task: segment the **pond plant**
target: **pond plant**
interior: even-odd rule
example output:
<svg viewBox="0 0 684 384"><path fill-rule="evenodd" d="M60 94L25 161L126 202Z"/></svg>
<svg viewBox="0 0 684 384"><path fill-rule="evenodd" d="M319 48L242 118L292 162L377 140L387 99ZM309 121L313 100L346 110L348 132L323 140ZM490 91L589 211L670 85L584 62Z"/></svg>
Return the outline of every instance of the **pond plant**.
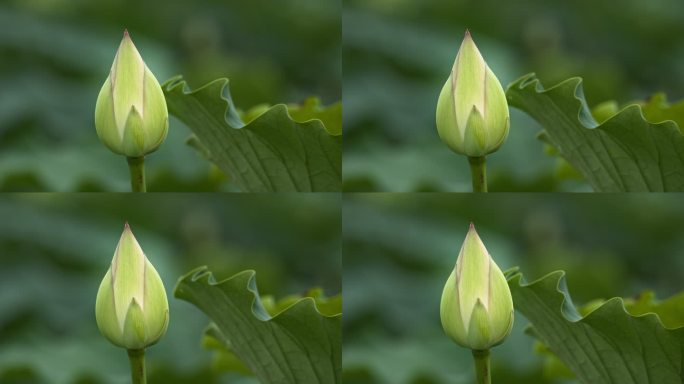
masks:
<svg viewBox="0 0 684 384"><path fill-rule="evenodd" d="M145 156L157 150L167 136L169 123L166 102L160 84L145 63L126 30L117 52L109 74L98 96L95 111L95 124L98 137L112 151L127 158L131 177L131 187L133 192L146 192L144 165Z"/></svg>
<svg viewBox="0 0 684 384"><path fill-rule="evenodd" d="M490 349L502 343L510 333L513 325L513 303L510 289L503 273L494 261L471 223L470 227L458 256L455 266L445 284L441 299L440 314L442 325L445 332L452 340L462 347L471 349L475 362L477 380L478 384L491 384L490 363Z"/></svg>
<svg viewBox="0 0 684 384"><path fill-rule="evenodd" d="M126 157L130 169L131 188L132 192L146 192L145 157L159 149L169 131L169 112L189 127L193 134L186 143L226 175L237 190L247 192L340 191L341 187L342 102L323 107L317 97L310 97L301 105L294 104L258 105L246 111L239 111L233 102L226 77L217 79L192 91L180 74L160 85L135 46L128 32L125 32L115 56L110 72L99 93L95 107L95 127L100 141L113 152Z"/></svg>
<svg viewBox="0 0 684 384"><path fill-rule="evenodd" d="M157 271L147 258L126 222L123 233L116 248L110 267L102 281L97 294L95 312L98 327L103 336L116 346L126 349L130 360L132 380L132 384L146 384L146 374L144 357L146 348L157 343L166 332L169 321L169 307L164 285Z"/></svg>
<svg viewBox="0 0 684 384"><path fill-rule="evenodd" d="M341 294L330 298L324 295L322 289L314 288L302 295L291 295L276 301L272 296L260 296L257 289L256 272L252 270L242 271L227 279L217 281L207 267L199 267L180 277L174 291L174 297L191 303L208 316L211 321L201 338L205 347L215 351L218 359L232 362L217 368L221 372L234 372L258 378L262 383L296 384L303 383L320 384L341 382ZM157 343L167 331L169 323L169 304L162 279L148 259L126 222L110 265L98 289L95 306L96 321L101 334L113 344L126 350L130 361L132 384L146 384L145 349Z"/></svg>
<svg viewBox="0 0 684 384"><path fill-rule="evenodd" d="M436 110L436 125L441 140L454 152L468 157L472 175L473 192L487 192L486 163L486 156L498 150L507 138L510 124L509 111L505 93L499 81L485 61L472 38L467 30L451 71L440 93Z"/></svg>

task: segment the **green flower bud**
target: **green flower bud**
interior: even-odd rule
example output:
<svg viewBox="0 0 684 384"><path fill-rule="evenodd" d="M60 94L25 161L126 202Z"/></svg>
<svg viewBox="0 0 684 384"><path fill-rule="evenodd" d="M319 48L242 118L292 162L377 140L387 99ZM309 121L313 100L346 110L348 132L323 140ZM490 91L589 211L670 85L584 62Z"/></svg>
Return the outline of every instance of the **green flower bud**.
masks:
<svg viewBox="0 0 684 384"><path fill-rule="evenodd" d="M506 337L510 334L513 323L513 304L510 290L503 274L491 257L471 223L470 228L462 247L454 269L446 282L442 295L440 312L442 325L445 333L459 345L474 350L486 350L503 342Z"/></svg>
<svg viewBox="0 0 684 384"><path fill-rule="evenodd" d="M95 122L97 133L101 141L113 152L130 157L141 157L155 151L165 139L168 131L168 113L165 99L160 85L143 60L129 36L126 30L115 57L109 76L106 80L98 96L95 111Z"/></svg>
<svg viewBox="0 0 684 384"><path fill-rule="evenodd" d="M455 152L471 157L481 157L498 150L505 140L508 134L510 121L508 105L504 91L499 81L484 60L467 30L465 36L455 60L451 73L442 89L438 100L436 112L436 124L440 138Z"/></svg>
<svg viewBox="0 0 684 384"><path fill-rule="evenodd" d="M96 301L96 319L99 330L109 341L118 346L131 350L143 349L154 344L165 334L169 320L169 311L167 297L163 283L158 273L146 257L126 222L123 233L115 251L111 265L100 285Z"/></svg>

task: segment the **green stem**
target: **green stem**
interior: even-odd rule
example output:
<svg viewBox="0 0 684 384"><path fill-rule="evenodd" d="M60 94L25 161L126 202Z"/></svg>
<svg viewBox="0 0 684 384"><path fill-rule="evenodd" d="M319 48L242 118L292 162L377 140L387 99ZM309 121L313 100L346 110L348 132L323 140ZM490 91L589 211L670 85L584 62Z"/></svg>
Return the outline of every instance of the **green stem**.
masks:
<svg viewBox="0 0 684 384"><path fill-rule="evenodd" d="M490 352L487 348L487 350L473 350L472 352L475 362L477 384L491 384L490 361Z"/></svg>
<svg viewBox="0 0 684 384"><path fill-rule="evenodd" d="M146 192L145 174L144 167L144 156L139 157L127 157L130 173L131 182L131 186L132 192Z"/></svg>
<svg viewBox="0 0 684 384"><path fill-rule="evenodd" d="M482 156L480 157L468 157L469 162L471 170L473 192L487 192L486 162L486 156Z"/></svg>
<svg viewBox="0 0 684 384"><path fill-rule="evenodd" d="M144 357L145 351L144 349L137 350L133 350L129 349L128 352L131 368L132 384L146 384L146 378L145 361Z"/></svg>

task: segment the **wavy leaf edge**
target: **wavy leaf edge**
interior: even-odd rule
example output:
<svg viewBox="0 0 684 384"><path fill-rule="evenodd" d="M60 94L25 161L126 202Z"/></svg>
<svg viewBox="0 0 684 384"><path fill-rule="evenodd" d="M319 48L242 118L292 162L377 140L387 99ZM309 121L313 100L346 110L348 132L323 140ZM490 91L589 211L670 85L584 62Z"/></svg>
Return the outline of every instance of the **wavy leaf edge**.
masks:
<svg viewBox="0 0 684 384"><path fill-rule="evenodd" d="M317 123L331 136L341 136L343 132L332 132L325 125L322 120L314 118L303 121L295 120L290 114L286 103L281 103L275 104L271 106L248 123L244 123L239 117L234 105L229 86L230 80L225 77L215 79L199 87L192 89L182 75L176 75L167 80L162 84L162 88L167 92L181 92L183 96L190 96L206 92L212 93L216 92L226 104L226 109L224 115L224 119L228 127L235 129L242 129L257 121L270 113L279 114L285 114L290 121L301 124ZM215 91L211 88L218 88Z"/></svg>
<svg viewBox="0 0 684 384"><path fill-rule="evenodd" d="M560 310L564 319L573 323L580 323L585 322L593 316L599 316L602 312L611 311L609 307L618 304L623 311L625 315L634 318L646 318L653 317L661 328L667 331L675 331L684 329L684 326L671 328L666 327L657 314L653 312L649 312L639 315L632 315L626 308L623 297L614 297L606 300L590 312L583 316L579 314L566 287L566 272L562 270L553 271L535 280L528 282L524 278L523 273L516 270L505 271L509 276L507 279L510 284L518 284L519 287L524 288L536 285L548 279L556 279L555 285L557 293L563 297ZM567 312L570 308L573 312L570 314Z"/></svg>
<svg viewBox="0 0 684 384"><path fill-rule="evenodd" d="M633 102L623 106L619 111L603 122L599 124L593 117L588 106L583 94L583 79L578 76L571 77L547 88L541 82L534 72L525 75L515 80L509 84L506 90L507 99L510 105L524 111L520 106L516 105L515 101L510 98L509 91L513 88L523 91L533 86L534 90L537 94L547 94L568 86L574 83L573 93L574 97L578 104L578 110L577 119L580 124L587 129L600 129L619 116L630 112L635 108L638 112L640 117L645 123L657 126L666 126L672 124L683 137L684 135L675 121L670 119L657 122L652 122L646 119L643 113L641 105ZM588 121L583 118L583 114L590 119Z"/></svg>
<svg viewBox="0 0 684 384"><path fill-rule="evenodd" d="M320 311L314 298L310 297L303 297L295 301L274 315L270 315L261 305L261 299L257 289L256 278L256 271L251 269L242 271L224 279L217 281L213 273L209 270L208 266L200 266L183 275L178 279L173 292L174 297L185 300L179 296L182 282L189 278L191 282L204 282L208 285L214 287L219 287L239 277L248 276L245 289L253 295L251 310L254 317L258 320L265 322L269 322L274 320L285 313L299 306L309 307L310 305L315 310L317 314L323 317L332 319L341 318L342 313L338 313L331 315L327 315Z"/></svg>

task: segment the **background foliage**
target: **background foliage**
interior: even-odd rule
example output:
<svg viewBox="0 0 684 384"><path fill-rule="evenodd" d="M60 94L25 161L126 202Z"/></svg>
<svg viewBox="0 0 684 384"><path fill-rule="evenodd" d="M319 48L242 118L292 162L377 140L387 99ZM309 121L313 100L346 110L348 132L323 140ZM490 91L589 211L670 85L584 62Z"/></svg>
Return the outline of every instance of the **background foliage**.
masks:
<svg viewBox="0 0 684 384"><path fill-rule="evenodd" d="M438 194L403 195L397 194L360 194L346 197L343 202L344 294L343 343L344 383L415 384L469 383L474 382L471 353L451 342L443 333L439 318L439 302L444 284L455 262L470 221L474 222L481 237L502 270L518 265L528 281L534 281L552 271L566 270L569 290L577 306L616 296L633 297L650 288L664 299L683 290L681 278L684 268L684 243L680 229L684 224L684 197L676 195L570 195L510 194L490 196ZM534 338L523 333L528 321L517 312L513 332L505 343L493 349L493 377L508 383L563 383L564 370L544 364L547 356L534 353Z"/></svg>
<svg viewBox="0 0 684 384"><path fill-rule="evenodd" d="M227 278L244 269L256 269L259 293L279 299L290 294L304 294L310 287L320 286L331 296L341 292L340 270L341 266L339 196L318 194L267 196L180 195L176 194L136 195L102 194L95 195L24 194L0 196L0 216L11 219L0 223L0 383L94 383L121 384L131 382L126 353L108 342L100 335L95 323L94 306L98 286L108 267L125 222L129 222L138 240L164 281L170 305L170 323L167 335L147 352L150 383L227 383L254 384L255 380L235 374L218 374L212 368L214 353L202 347L203 334L209 320L197 307L173 297L172 292L180 276L201 265L208 265L218 279Z"/></svg>
<svg viewBox="0 0 684 384"><path fill-rule="evenodd" d="M485 58L504 86L530 72L535 72L547 87L573 76L584 77L585 94L591 107L607 100L617 100L620 104L645 98L662 90L674 101L684 98L684 47L681 43L684 29L680 16L684 11L684 3L677 0L646 2L636 0L622 1L618 7L610 0L564 2L560 1L526 0L512 2L459 0L345 0L343 9L344 109L345 136L344 169L345 190L416 191L468 191L470 179L465 159L452 153L438 138L434 120L436 100L452 65L465 29L469 28ZM501 150L489 157L490 191L589 190L589 186L555 158L544 154L544 145L534 137L542 129L537 123L516 109L511 109L511 134Z"/></svg>
<svg viewBox="0 0 684 384"><path fill-rule="evenodd" d="M310 96L319 96L324 106L339 101L341 92L340 23L341 0L320 1L314 0L254 0L150 1L118 0L94 1L80 0L8 0L0 3L0 22L3 26L0 46L0 190L21 191L128 191L128 170L124 159L108 151L97 139L93 119L96 97L109 71L124 28L128 29L147 64L161 83L175 75L182 73L193 89L219 77L230 77L232 95L237 107L246 110L258 104L300 103ZM175 118L171 118L169 136L162 147L147 159L148 191L232 190L222 174L184 143L191 132Z"/></svg>

